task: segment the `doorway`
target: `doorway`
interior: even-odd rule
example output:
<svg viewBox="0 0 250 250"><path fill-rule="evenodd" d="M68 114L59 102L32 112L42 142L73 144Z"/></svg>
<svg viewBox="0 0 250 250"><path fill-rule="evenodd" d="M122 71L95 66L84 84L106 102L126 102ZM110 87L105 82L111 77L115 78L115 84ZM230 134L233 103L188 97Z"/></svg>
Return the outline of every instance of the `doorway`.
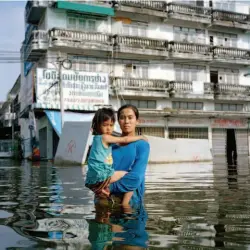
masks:
<svg viewBox="0 0 250 250"><path fill-rule="evenodd" d="M47 159L47 127L45 127L39 130L39 139L40 153L40 157L44 159Z"/></svg>
<svg viewBox="0 0 250 250"><path fill-rule="evenodd" d="M213 85L214 95L217 96L215 95L219 94L219 89L218 82L219 80L218 75L218 71L210 71L210 81Z"/></svg>
<svg viewBox="0 0 250 250"><path fill-rule="evenodd" d="M226 146L226 154L228 166L235 166L237 163L237 149L236 142L235 129L227 129Z"/></svg>
<svg viewBox="0 0 250 250"><path fill-rule="evenodd" d="M59 137L53 128L53 159L55 157L59 141L60 138Z"/></svg>
<svg viewBox="0 0 250 250"><path fill-rule="evenodd" d="M212 36L210 36L210 46L213 46L214 44L214 37Z"/></svg>

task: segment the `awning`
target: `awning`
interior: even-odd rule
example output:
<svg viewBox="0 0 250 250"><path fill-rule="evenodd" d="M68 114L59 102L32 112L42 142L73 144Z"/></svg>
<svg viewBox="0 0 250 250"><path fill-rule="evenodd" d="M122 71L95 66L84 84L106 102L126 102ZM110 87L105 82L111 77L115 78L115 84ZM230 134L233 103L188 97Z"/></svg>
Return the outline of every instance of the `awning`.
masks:
<svg viewBox="0 0 250 250"><path fill-rule="evenodd" d="M60 137L61 133L61 113L58 111L48 110L43 111L45 112L52 126L59 137ZM64 115L64 122L71 121L92 121L93 117L94 117L94 113L83 113L69 112L65 112ZM118 133L121 133L121 131L118 123L116 121L114 131Z"/></svg>
<svg viewBox="0 0 250 250"><path fill-rule="evenodd" d="M70 10L75 11L97 15L110 16L114 16L114 9L111 7L107 7L83 3L78 2L62 1L57 1L57 8L62 9Z"/></svg>

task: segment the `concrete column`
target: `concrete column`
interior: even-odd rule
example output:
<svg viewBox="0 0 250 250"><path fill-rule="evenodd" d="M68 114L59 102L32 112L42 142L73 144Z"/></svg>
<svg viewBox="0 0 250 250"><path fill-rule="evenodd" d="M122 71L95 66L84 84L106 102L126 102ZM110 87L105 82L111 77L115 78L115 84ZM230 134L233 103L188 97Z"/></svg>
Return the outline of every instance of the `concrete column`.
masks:
<svg viewBox="0 0 250 250"><path fill-rule="evenodd" d="M212 129L211 124L212 120L210 119L209 120L208 133L209 147L211 151L212 149Z"/></svg>
<svg viewBox="0 0 250 250"><path fill-rule="evenodd" d="M164 118L165 122L165 138L169 138L168 124L168 118Z"/></svg>

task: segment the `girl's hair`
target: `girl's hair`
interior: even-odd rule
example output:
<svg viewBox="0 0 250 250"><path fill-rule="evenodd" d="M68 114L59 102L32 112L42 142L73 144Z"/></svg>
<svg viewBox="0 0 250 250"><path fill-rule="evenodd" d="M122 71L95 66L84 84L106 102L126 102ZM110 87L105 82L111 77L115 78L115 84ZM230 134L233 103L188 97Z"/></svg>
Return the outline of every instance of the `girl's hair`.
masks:
<svg viewBox="0 0 250 250"><path fill-rule="evenodd" d="M97 135L101 134L100 127L104 121L111 120L114 124L115 122L115 112L110 108L102 108L98 110L97 110L92 121L92 125L93 135Z"/></svg>
<svg viewBox="0 0 250 250"><path fill-rule="evenodd" d="M137 108L138 107L133 106L135 105L130 104L126 104L124 105L119 108L117 113L118 119L119 120L122 110L126 109L130 109L133 110L133 111L135 115L137 120L139 119L139 112Z"/></svg>

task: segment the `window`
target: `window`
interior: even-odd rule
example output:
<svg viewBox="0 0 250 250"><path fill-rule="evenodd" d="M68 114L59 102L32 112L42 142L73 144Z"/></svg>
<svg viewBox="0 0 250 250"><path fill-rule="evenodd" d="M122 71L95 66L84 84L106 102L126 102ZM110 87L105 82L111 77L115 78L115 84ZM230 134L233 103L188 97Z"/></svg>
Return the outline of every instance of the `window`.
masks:
<svg viewBox="0 0 250 250"><path fill-rule="evenodd" d="M164 127L136 127L136 134L139 135L147 135L151 136L164 138L165 136L165 131Z"/></svg>
<svg viewBox="0 0 250 250"><path fill-rule="evenodd" d="M174 40L182 42L186 42L201 43L205 43L205 30L201 29L188 28L184 27L179 27L175 26L174 29Z"/></svg>
<svg viewBox="0 0 250 250"><path fill-rule="evenodd" d="M148 65L143 65L137 64L139 65L132 64L128 64L125 66L125 70L124 74L126 77L130 77L139 78L148 79Z"/></svg>
<svg viewBox="0 0 250 250"><path fill-rule="evenodd" d="M218 32L213 32L209 34L209 35L214 37L216 39L213 39L214 43L214 45L220 46L231 47L237 47L237 35L235 34L226 33Z"/></svg>
<svg viewBox="0 0 250 250"><path fill-rule="evenodd" d="M190 128L174 127L170 127L169 130L169 138L171 139L180 138L197 139L208 139L208 128Z"/></svg>
<svg viewBox="0 0 250 250"><path fill-rule="evenodd" d="M123 104L130 104L136 106L137 108L146 109L156 109L156 101L154 100L142 100L126 99L128 100L123 100Z"/></svg>
<svg viewBox="0 0 250 250"><path fill-rule="evenodd" d="M97 31L97 24L98 20L94 19L90 19L87 17L79 15L75 15L71 14L72 15L68 15L67 20L67 27L70 29L86 31L90 31L94 32Z"/></svg>
<svg viewBox="0 0 250 250"><path fill-rule="evenodd" d="M123 35L133 36L146 37L147 37L147 28L148 28L147 24L142 23L138 23L134 22L131 24L123 24Z"/></svg>
<svg viewBox="0 0 250 250"><path fill-rule="evenodd" d="M172 104L172 108L175 109L192 110L203 110L203 103L201 102L187 102L173 101Z"/></svg>
<svg viewBox="0 0 250 250"><path fill-rule="evenodd" d="M102 72L109 73L110 69L109 70L109 66L105 60L100 58L75 56L71 56L72 64L72 68L73 70L91 72Z"/></svg>
<svg viewBox="0 0 250 250"><path fill-rule="evenodd" d="M215 4L214 8L217 9L229 11L235 11L235 0L224 0L220 1L216 1Z"/></svg>
<svg viewBox="0 0 250 250"><path fill-rule="evenodd" d="M216 103L215 106L215 111L243 111L243 104L234 104L220 103Z"/></svg>
<svg viewBox="0 0 250 250"><path fill-rule="evenodd" d="M191 65L187 65L175 64L175 77L176 81L204 81L205 77L205 67L201 66Z"/></svg>
<svg viewBox="0 0 250 250"><path fill-rule="evenodd" d="M217 71L218 73L218 81L219 83L234 84L236 85L239 84L239 70L235 69L230 69L216 68L212 68L209 70L213 71Z"/></svg>

